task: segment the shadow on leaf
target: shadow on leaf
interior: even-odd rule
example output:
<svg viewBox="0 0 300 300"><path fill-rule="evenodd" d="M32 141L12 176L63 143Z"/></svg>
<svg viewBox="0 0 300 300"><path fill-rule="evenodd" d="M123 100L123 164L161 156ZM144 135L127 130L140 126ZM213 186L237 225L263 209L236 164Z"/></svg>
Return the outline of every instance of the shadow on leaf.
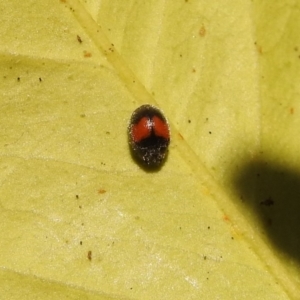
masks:
<svg viewBox="0 0 300 300"><path fill-rule="evenodd" d="M266 232L269 236L270 240L282 251L291 256L300 263L300 173L279 165L270 162L258 161L244 166L242 170L234 180L234 182L242 201L248 205L250 209L257 213L263 224Z"/></svg>

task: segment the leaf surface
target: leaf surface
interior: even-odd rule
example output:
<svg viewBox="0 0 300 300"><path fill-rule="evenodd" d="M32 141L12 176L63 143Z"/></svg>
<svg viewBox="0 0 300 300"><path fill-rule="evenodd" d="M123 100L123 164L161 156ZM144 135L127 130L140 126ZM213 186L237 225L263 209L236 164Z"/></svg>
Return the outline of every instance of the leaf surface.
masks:
<svg viewBox="0 0 300 300"><path fill-rule="evenodd" d="M299 250L300 245L299 206L300 183L299 140L297 136L300 126L299 112L300 40L299 6L295 0L273 3L257 1L168 1L87 1L69 0L36 2L31 0L23 2L13 0L0 4L1 32L0 58L1 64L0 186L1 190L0 261L1 295L6 299L270 299L297 299L300 293ZM167 160L162 168L154 173L141 168L131 157L127 139L127 125L132 111L145 102L161 107L171 125L172 139Z"/></svg>

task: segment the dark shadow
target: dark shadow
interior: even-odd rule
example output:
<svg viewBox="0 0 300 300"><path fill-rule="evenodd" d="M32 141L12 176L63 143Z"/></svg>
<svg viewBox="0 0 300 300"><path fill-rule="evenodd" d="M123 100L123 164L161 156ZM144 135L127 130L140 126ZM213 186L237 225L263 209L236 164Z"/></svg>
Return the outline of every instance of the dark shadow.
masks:
<svg viewBox="0 0 300 300"><path fill-rule="evenodd" d="M283 166L277 165L271 162L257 161L245 165L239 174L233 181L243 202L258 215L261 220L265 230L273 244L283 251L291 256L300 263L300 173Z"/></svg>

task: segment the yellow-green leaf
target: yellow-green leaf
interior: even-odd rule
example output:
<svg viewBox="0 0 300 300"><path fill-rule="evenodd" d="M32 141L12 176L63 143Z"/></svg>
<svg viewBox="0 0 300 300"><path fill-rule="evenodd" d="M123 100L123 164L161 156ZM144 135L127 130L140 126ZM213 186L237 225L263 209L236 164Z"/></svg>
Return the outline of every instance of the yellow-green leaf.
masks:
<svg viewBox="0 0 300 300"><path fill-rule="evenodd" d="M299 119L300 39L299 4L295 0L275 1L216 1L212 3L200 0L147 1L69 0L19 1L14 0L1 3L0 84L0 138L0 215L0 294L3 299L294 299L300 298L300 230L299 221L300 201ZM144 103L154 104L164 111L171 125L172 138L167 159L162 168L154 172L141 167L131 155L127 139L127 126L132 110Z"/></svg>

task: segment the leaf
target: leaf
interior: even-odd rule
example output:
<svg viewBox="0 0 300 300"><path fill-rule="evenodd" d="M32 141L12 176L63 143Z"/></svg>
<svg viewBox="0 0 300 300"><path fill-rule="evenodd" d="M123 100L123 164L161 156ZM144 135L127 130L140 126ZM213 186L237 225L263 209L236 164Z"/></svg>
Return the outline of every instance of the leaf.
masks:
<svg viewBox="0 0 300 300"><path fill-rule="evenodd" d="M299 294L299 185L298 133L299 123L299 57L300 53L298 4L293 0L276 3L258 2L155 1L87 1L69 0L36 2L32 1L18 2L14 0L1 4L1 131L1 221L0 292L4 299L248 299L296 299ZM172 138L168 159L158 172L147 172L132 159L128 146L126 129L132 110L144 103L152 103L163 109L171 125Z"/></svg>

